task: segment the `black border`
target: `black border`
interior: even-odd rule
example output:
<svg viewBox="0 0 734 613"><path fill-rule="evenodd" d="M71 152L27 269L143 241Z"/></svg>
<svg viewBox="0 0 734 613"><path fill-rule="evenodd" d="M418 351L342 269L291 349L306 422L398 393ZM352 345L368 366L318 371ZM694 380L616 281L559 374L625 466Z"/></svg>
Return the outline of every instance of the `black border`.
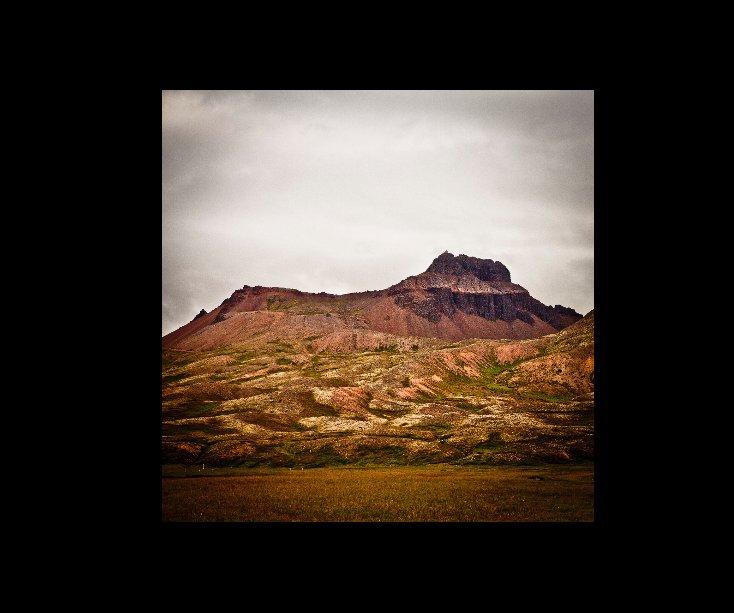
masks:
<svg viewBox="0 0 734 613"><path fill-rule="evenodd" d="M595 520L591 523L489 523L299 523L163 523L161 519L162 494L161 485L160 443L162 430L160 415L160 381L161 363L160 340L160 311L151 308L152 319L143 327L151 333L145 336L146 358L144 397L150 399L139 404L146 407L145 436L145 456L140 456L146 485L146 523L172 536L183 530L190 533L242 530L250 537L255 534L269 538L280 536L291 538L298 535L321 538L326 535L395 536L395 530L413 534L425 531L437 533L460 531L465 536L484 534L494 537L501 533L537 535L543 533L584 537L607 532L611 526L609 444L611 423L609 419L609 324L610 276L611 190L615 149L615 91L595 77L570 78L525 78L521 75L494 79L491 83L481 77L469 78L461 73L454 78L445 74L438 79L421 75L384 75L380 77L346 76L336 80L303 75L276 84L271 77L256 76L243 82L240 77L212 76L174 76L161 79L161 86L145 95L145 106L150 108L150 134L161 128L160 96L164 89L475 89L557 89L594 90L595 160L594 210L595 270L594 303L595 325ZM156 144L151 153L154 190L159 190L162 182L162 167ZM156 266L162 262L162 241L163 219L160 207L153 249L158 258ZM157 295L162 296L162 276L157 275Z"/></svg>

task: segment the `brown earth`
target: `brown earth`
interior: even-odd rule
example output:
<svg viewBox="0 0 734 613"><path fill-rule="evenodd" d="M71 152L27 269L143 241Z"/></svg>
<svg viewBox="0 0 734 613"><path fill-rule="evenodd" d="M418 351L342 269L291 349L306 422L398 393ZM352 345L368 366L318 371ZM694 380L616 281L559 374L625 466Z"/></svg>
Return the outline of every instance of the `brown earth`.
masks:
<svg viewBox="0 0 734 613"><path fill-rule="evenodd" d="M594 481L593 466L478 467L438 465L422 467L400 467L360 469L349 467L335 467L300 470L281 468L251 469L198 467L168 467L164 472L162 491L162 520L178 522L323 522L447 522L594 521Z"/></svg>

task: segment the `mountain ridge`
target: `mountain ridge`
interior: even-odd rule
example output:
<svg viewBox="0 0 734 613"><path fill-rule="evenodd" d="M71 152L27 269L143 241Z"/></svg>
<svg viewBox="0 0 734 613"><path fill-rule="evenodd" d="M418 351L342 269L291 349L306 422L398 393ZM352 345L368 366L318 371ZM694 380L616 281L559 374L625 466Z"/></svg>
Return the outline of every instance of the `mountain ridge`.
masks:
<svg viewBox="0 0 734 613"><path fill-rule="evenodd" d="M258 326L274 327L287 337L289 327L296 325L305 336L328 334L340 346L346 344L340 336L357 330L369 332L361 340L365 345L353 342L355 350L366 347L380 334L402 337L434 338L454 341L472 338L511 339L536 338L557 332L581 319L581 315L571 308L560 305L548 306L532 297L525 288L511 281L510 271L499 261L452 254L446 251L437 257L424 272L407 278L385 289L339 294L305 292L290 288L245 285L236 290L217 307L208 313L203 308L192 321L162 338L163 348L207 349L249 339L247 326L253 334L259 334ZM278 317L242 317L246 313L279 313ZM230 324L223 328L225 321L237 319L237 327Z"/></svg>

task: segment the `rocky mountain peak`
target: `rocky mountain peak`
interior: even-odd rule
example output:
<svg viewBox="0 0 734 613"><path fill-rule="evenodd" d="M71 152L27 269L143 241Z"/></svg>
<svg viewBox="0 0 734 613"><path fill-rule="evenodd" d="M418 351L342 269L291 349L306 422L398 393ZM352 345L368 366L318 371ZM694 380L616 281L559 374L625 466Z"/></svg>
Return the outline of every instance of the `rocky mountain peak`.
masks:
<svg viewBox="0 0 734 613"><path fill-rule="evenodd" d="M354 330L370 330L374 333L456 340L472 338L532 338L544 336L569 326L582 317L573 308L546 305L531 296L527 289L511 281L510 271L500 262L461 254L456 256L447 251L436 257L425 272L409 277L386 289L340 295L306 292L281 287L245 286L236 290L209 314L203 309L190 323L164 337L164 347L200 346L215 347L242 341L263 333L265 329L280 330L276 335L290 338L294 335L317 338L349 333L349 339L353 339ZM354 340L351 348L358 347Z"/></svg>
<svg viewBox="0 0 734 613"><path fill-rule="evenodd" d="M501 262L473 257L462 254L455 256L447 251L436 257L426 272L431 272L461 276L467 274L471 274L484 281L511 281L510 271Z"/></svg>

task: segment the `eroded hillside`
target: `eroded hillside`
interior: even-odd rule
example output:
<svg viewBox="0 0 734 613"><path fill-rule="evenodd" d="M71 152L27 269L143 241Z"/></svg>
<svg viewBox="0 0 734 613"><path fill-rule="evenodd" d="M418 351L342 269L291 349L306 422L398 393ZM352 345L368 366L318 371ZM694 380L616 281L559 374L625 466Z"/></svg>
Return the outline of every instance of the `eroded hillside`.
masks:
<svg viewBox="0 0 734 613"><path fill-rule="evenodd" d="M360 310L358 301L344 301L344 312L296 314L282 308L287 301L271 300L271 309L235 311L212 326L216 313L200 315L188 326L210 329L208 335L192 333L163 351L163 462L242 466L321 466L344 463L367 464L411 464L445 462L464 464L503 464L593 460L594 338L594 312L555 334L524 340L469 340L452 343L434 338L395 335L365 327L355 328L350 317ZM504 276L502 269L478 263L479 274Z"/></svg>

